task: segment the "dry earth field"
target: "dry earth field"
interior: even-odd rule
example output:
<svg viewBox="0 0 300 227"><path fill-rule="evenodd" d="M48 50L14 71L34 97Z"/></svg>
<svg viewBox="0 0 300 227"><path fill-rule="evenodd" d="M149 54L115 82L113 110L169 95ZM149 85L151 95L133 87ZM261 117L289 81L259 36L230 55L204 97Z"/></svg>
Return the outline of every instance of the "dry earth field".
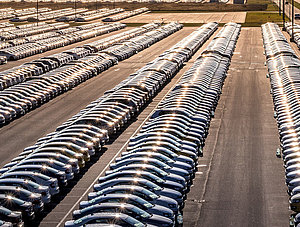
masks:
<svg viewBox="0 0 300 227"><path fill-rule="evenodd" d="M159 20L161 21L163 17L164 22L177 21L181 22L182 23L206 23L211 22L226 23L230 22L241 23L245 23L246 16L246 12L216 12L212 13L149 13L140 15L123 20L122 19L122 23L148 23L152 21Z"/></svg>

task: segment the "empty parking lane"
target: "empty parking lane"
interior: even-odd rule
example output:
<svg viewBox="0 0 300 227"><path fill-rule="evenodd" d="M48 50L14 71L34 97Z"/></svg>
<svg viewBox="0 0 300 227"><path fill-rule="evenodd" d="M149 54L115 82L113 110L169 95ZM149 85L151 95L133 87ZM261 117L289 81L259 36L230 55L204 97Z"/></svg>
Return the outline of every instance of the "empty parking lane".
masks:
<svg viewBox="0 0 300 227"><path fill-rule="evenodd" d="M199 161L198 170L194 184L189 194L184 211L184 226L287 226L289 217L288 202L284 180L284 170L282 166L282 160L276 158L275 151L279 144L278 133L275 120L273 118L273 108L269 83L265 76L267 72L264 62L263 48L260 28L244 28L241 32L228 74L223 91L216 113L216 117L212 122L210 131L204 151L204 158Z"/></svg>

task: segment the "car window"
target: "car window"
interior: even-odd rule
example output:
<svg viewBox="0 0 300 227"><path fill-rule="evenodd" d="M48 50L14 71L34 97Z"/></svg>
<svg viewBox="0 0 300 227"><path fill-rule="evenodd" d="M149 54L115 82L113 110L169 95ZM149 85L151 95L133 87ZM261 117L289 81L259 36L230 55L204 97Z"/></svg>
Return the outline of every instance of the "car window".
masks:
<svg viewBox="0 0 300 227"><path fill-rule="evenodd" d="M118 202L119 200L120 199L112 198L110 199L105 200L108 202Z"/></svg>
<svg viewBox="0 0 300 227"><path fill-rule="evenodd" d="M137 214L138 214L144 218L149 218L151 215L145 211L137 207L132 207L132 211L133 211ZM132 213L134 212L129 212ZM132 216L131 214L130 216Z"/></svg>
<svg viewBox="0 0 300 227"><path fill-rule="evenodd" d="M111 222L112 224L112 220L108 219L100 218L102 219L97 219L91 220L85 224L101 223L105 224L109 224ZM113 223L117 224L114 222L113 222Z"/></svg>
<svg viewBox="0 0 300 227"><path fill-rule="evenodd" d="M144 227L145 225L133 218L129 216L126 218L126 222L132 225L133 226L140 227Z"/></svg>
<svg viewBox="0 0 300 227"><path fill-rule="evenodd" d="M13 198L12 200L17 204L19 205L23 205L25 202L17 198ZM7 201L11 200L10 199L9 195L8 197L7 195Z"/></svg>
<svg viewBox="0 0 300 227"><path fill-rule="evenodd" d="M40 174L36 175L40 178L42 178L44 180L50 180L50 177L47 176L42 174L43 175Z"/></svg>
<svg viewBox="0 0 300 227"><path fill-rule="evenodd" d="M0 214L8 215L11 214L11 211L7 209L3 208L0 208Z"/></svg>
<svg viewBox="0 0 300 227"><path fill-rule="evenodd" d="M145 195L142 193L136 190L133 192L133 194L138 196L144 199L145 199Z"/></svg>
<svg viewBox="0 0 300 227"><path fill-rule="evenodd" d="M26 183L35 189L38 189L39 188L39 184L32 182L28 182ZM24 184L21 186L24 187Z"/></svg>

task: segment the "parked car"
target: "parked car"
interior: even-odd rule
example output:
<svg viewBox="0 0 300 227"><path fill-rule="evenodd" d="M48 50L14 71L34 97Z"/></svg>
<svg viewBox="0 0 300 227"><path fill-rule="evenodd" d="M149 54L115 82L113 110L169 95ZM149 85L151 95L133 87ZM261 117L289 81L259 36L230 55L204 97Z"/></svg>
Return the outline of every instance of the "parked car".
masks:
<svg viewBox="0 0 300 227"><path fill-rule="evenodd" d="M25 218L29 219L33 219L35 216L35 215L32 202L27 202L10 195L0 194L0 206L13 210L20 211L22 212L22 216Z"/></svg>
<svg viewBox="0 0 300 227"><path fill-rule="evenodd" d="M23 227L24 225L24 223L22 219L22 213L18 211L13 211L9 209L2 206L0 206L0 220L7 222L13 223L12 224L12 226L15 227Z"/></svg>

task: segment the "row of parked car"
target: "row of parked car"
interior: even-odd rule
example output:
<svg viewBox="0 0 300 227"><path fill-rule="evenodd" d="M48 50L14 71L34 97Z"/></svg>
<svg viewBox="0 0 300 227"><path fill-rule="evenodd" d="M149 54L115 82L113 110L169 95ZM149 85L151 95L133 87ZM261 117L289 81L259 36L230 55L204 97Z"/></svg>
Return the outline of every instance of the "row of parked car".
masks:
<svg viewBox="0 0 300 227"><path fill-rule="evenodd" d="M4 8L0 9L0 18L1 20L5 19L9 19L9 18L13 17L13 13L15 10L10 7L8 8Z"/></svg>
<svg viewBox="0 0 300 227"><path fill-rule="evenodd" d="M7 58L4 56L0 56L0 65L6 64L7 62Z"/></svg>
<svg viewBox="0 0 300 227"><path fill-rule="evenodd" d="M95 10L93 11L89 11L81 14L77 16L76 15L75 21L80 22L86 22L98 19L100 18L109 16L115 14L120 13L125 11L125 10L121 8L117 8L113 9L104 8L104 9Z"/></svg>
<svg viewBox="0 0 300 227"><path fill-rule="evenodd" d="M57 133L52 133L54 134L49 135L46 137L39 140L35 147L28 148L23 151L28 153L26 153L21 154L17 159L12 160L14 161L13 162L5 166L5 168L10 168L16 164L18 163L13 163L24 159L23 155L30 154L27 152L32 151L37 149L37 145L40 149L40 145L42 145L42 148L46 148L45 141L47 141L47 144L50 144L50 146L52 141L53 142L57 136L53 135ZM99 129L98 128L98 132L100 131L102 135L99 137L102 138L102 142L100 143L104 143L108 138L108 137L105 133L103 136L103 128L102 131ZM58 130L64 134L64 132L69 131L67 130L73 127L71 126L72 127L68 127L68 129L64 130L62 130L61 126ZM128 113L128 117L132 114L134 114L133 110L131 113ZM120 109L116 108L116 112L117 110L121 111L122 106L120 106ZM98 142L96 147L100 148L99 142ZM108 133L112 133L112 130L108 130ZM79 127L80 129L80 124L79 126L77 123L76 128ZM109 107L110 103L108 102L105 103L108 105ZM84 162L80 162L82 166L83 164L84 166ZM58 139L61 143L62 138ZM6 171L4 170L6 169L2 169L2 172ZM76 147L72 147L73 150ZM78 148L76 151L79 152ZM126 105L124 104L123 106L125 107ZM86 154L87 154L87 152L83 152ZM82 158L81 161L84 161ZM52 143L52 147L54 144ZM59 146L58 144L55 146ZM104 131L107 132L107 130ZM73 137L75 135L74 133ZM87 139L84 137L83 137L83 138ZM89 127L92 128L94 127Z"/></svg>
<svg viewBox="0 0 300 227"><path fill-rule="evenodd" d="M300 47L300 25L296 24L294 24L294 40L298 47L299 49ZM292 23L290 22L286 22L285 25L286 31L290 34L288 35L292 36Z"/></svg>
<svg viewBox="0 0 300 227"><path fill-rule="evenodd" d="M15 17L14 12L15 14L15 10L11 8L2 8L4 9L0 9L0 20L9 19ZM23 9L26 10L28 9Z"/></svg>
<svg viewBox="0 0 300 227"><path fill-rule="evenodd" d="M39 24L35 23L29 23L17 25L15 27L14 24L12 24L8 22L5 22L12 25L14 25L12 26L14 28L12 29L21 29L30 28L38 26L47 25L47 23L45 22L40 22ZM8 26L10 27L11 27L11 26Z"/></svg>
<svg viewBox="0 0 300 227"><path fill-rule="evenodd" d="M27 18L27 21L31 22L36 21L41 21L52 20L66 16L70 16L75 15L86 12L89 10L86 8L80 8L74 9L70 8L68 9L64 9L63 11L59 10L49 12L38 14L38 18L36 14L31 16Z"/></svg>
<svg viewBox="0 0 300 227"><path fill-rule="evenodd" d="M148 27L143 26L131 29L131 30L120 33L114 35L103 39L97 40L88 44L87 44L83 46L88 46L93 48L96 51L100 51L112 46L118 43L121 43L129 39L140 35L144 33L146 28L148 31L150 27L151 29L156 28L160 27L159 23L151 23L145 26L147 26Z"/></svg>
<svg viewBox="0 0 300 227"><path fill-rule="evenodd" d="M144 25L142 29L145 34L138 37L131 38L131 40L129 35L127 41L114 46L110 47L95 54L91 54L93 49L85 47L79 47L63 52L63 55L42 58L42 60L33 62L29 67L33 65L37 66L36 68L48 65L59 58L60 62L55 64L58 65L65 65L38 76L31 76L30 80L10 87L0 92L1 110L0 120L1 124L7 123L50 100L63 92L67 91L88 79L99 74L99 73L116 64L121 60L128 58L133 55L175 32L183 26L174 22L152 31L158 25L153 23L152 24ZM149 34L145 32L150 30Z"/></svg>
<svg viewBox="0 0 300 227"><path fill-rule="evenodd" d="M65 51L59 54L55 54L47 57L43 57L37 60L0 72L0 91L12 86L23 82L27 80L32 79L31 77L35 76L35 77L45 73L69 63L74 60L77 60L82 57L82 53L88 51L94 53L112 46L118 43L121 43L127 40L159 27L159 24L155 23L151 23L146 25L139 27L104 38L85 45L81 47ZM124 24L114 23L120 29L126 26ZM90 28L92 24L79 26L86 28ZM76 53L72 52L76 49Z"/></svg>
<svg viewBox="0 0 300 227"><path fill-rule="evenodd" d="M72 8L65 8L63 9L55 10L41 11L39 8L39 12L37 16L36 13L36 12L29 15L19 16L17 16L9 20L9 21L14 22L20 22L29 21L27 22L41 21L52 20L63 16L67 16L72 15L76 13L80 13L88 11L88 9L84 8L77 8L76 11ZM38 15L38 19L37 17Z"/></svg>
<svg viewBox="0 0 300 227"><path fill-rule="evenodd" d="M13 18L14 17L18 16L22 16L36 13L36 8L33 7L33 8L18 9L18 10L10 8L6 8L0 9L0 20ZM51 10L50 8L42 7L40 9L39 7L39 12L46 12Z"/></svg>
<svg viewBox="0 0 300 227"><path fill-rule="evenodd" d="M0 56L6 56L9 61L16 60L37 54L54 49L65 46L91 38L105 34L119 29L125 27L125 25L117 23L105 25L101 23L95 23L95 26L88 28L84 25L60 30L55 32L51 32L32 37L24 38L24 39L26 43L6 48L0 50Z"/></svg>
<svg viewBox="0 0 300 227"><path fill-rule="evenodd" d="M33 14L37 12L37 9L34 7L30 7L32 8L18 9L13 9L12 8L13 12L12 14L16 16L23 16ZM39 8L39 11L42 12L46 12L51 11L51 9L46 7L43 7Z"/></svg>
<svg viewBox="0 0 300 227"><path fill-rule="evenodd" d="M26 32L26 29L34 30L31 28L35 28L35 30L38 30L42 28L41 26L45 27L47 24L44 22L40 22L39 24L35 23L27 24L23 24L15 26L12 24L8 22L2 22L4 23L0 23L0 32L5 32L15 30L18 32L16 33L21 33L21 31ZM50 30L53 30L68 27L68 24L58 23L53 23L52 26L53 26L55 26L52 28L50 27ZM25 33L23 36L32 35L29 31L29 35ZM46 29L47 30L43 30L40 32L44 32L48 30ZM10 37L7 39L9 40L12 38ZM50 25L47 25L51 27L51 23Z"/></svg>
<svg viewBox="0 0 300 227"><path fill-rule="evenodd" d="M208 46L197 59L190 69L184 73L182 77L169 94L162 101L137 135L131 138L126 151L110 165L110 170L106 171L105 176L99 178L97 184L93 185L94 192L88 193L88 200L80 202L79 209L73 212L74 220L65 222L65 227L81 226L98 223L104 224L113 223L119 226L179 226L183 225L182 214L182 209L196 170L198 157L202 155L202 150L212 114L217 104L230 62L240 30L240 25L231 23L225 25ZM94 102L65 125L60 126L58 130L75 124L79 120L84 118L89 119L87 123L92 123L91 117L109 100L114 99L118 102L121 97L132 100L136 104L127 106L128 111L132 111L130 107L134 105L134 109L140 109L147 100L151 99L164 82L174 75L205 41L210 37L217 27L217 23L209 23L199 29L122 82L100 99Z"/></svg>
<svg viewBox="0 0 300 227"><path fill-rule="evenodd" d="M149 10L149 9L145 7L141 8L134 10L126 12L116 15L109 17L106 18L101 21L105 22L113 22L125 19L142 13L150 11Z"/></svg>
<svg viewBox="0 0 300 227"><path fill-rule="evenodd" d="M44 190L39 192L35 191L33 192L41 195L42 203L50 203L51 197L59 193L61 187L64 187L85 165L95 153L100 151L103 144L107 142L113 130L86 124L82 122L82 124L75 124L67 128L61 128L54 132L46 136L39 139L35 145L25 148L23 152L0 170L0 202L1 200L1 181L7 185L13 185L22 180L26 179L26 181L41 186L30 190ZM88 67L92 73L102 67L101 60L99 63L96 61L98 57L105 55L104 53L99 53L80 60L77 65L69 66L70 67L82 65ZM182 25L175 23L170 23L158 29L159 33L165 33L165 37L180 29ZM20 198L16 192L11 192L11 201L9 205L3 204L4 207L14 210L20 210L20 207L11 207L11 204L15 204L15 199L23 200L27 202L25 197ZM139 45L147 44L151 45L152 41L157 36L153 35L148 37L148 43L145 38ZM122 104L111 113L116 115L119 112L123 112L122 107L126 107L126 104ZM106 105L102 106L104 109L98 109L98 111L104 111L105 107L109 111L111 102L106 102ZM79 75L83 75L82 71L83 67L75 69ZM33 218L25 210L23 217ZM127 117L133 116L134 110L128 112ZM114 115L107 115L101 122L103 122ZM138 45L136 40L131 44ZM149 29L152 27L150 23ZM117 56L114 60L117 61ZM106 126L113 128L113 126ZM4 218L0 217L3 221ZM85 72L88 72L86 68Z"/></svg>
<svg viewBox="0 0 300 227"><path fill-rule="evenodd" d="M300 151L299 128L299 101L298 97L300 90L298 85L300 76L300 61L283 34L280 30L279 26L273 23L268 23L261 26L268 70L268 77L270 78L271 92L273 98L274 110L274 117L276 118L278 127L281 144L281 155L278 151L277 156L282 155L284 161L286 184L288 188L287 192L290 196L290 209L296 213L300 212ZM295 221L295 226L300 226L300 216L296 214Z"/></svg>
<svg viewBox="0 0 300 227"><path fill-rule="evenodd" d="M43 22L38 24L34 23L30 25L32 26L23 26L9 27L11 28L7 31L1 31L0 34L0 39L5 41L6 40L11 40L19 38L26 37L51 31L56 30L63 29L69 27L69 24L58 22L60 23L56 23L48 24Z"/></svg>
<svg viewBox="0 0 300 227"><path fill-rule="evenodd" d="M0 72L0 91L29 79L34 76L38 76L45 73L62 66L74 60L81 58L82 53L88 51L94 53L112 46L112 45L123 42L127 40L159 27L159 24L155 23L152 23L139 27L107 37L85 45L81 47L65 51L59 54L55 54L47 57L43 57L37 60ZM118 29L124 28L125 24L115 23L110 25L114 25L118 27ZM86 28L91 28L93 24L79 26ZM76 49L76 53L72 52ZM79 49L80 51L81 54L79 54Z"/></svg>
<svg viewBox="0 0 300 227"><path fill-rule="evenodd" d="M0 30L4 28L13 27L14 27L14 25L8 22L1 22L0 25Z"/></svg>

